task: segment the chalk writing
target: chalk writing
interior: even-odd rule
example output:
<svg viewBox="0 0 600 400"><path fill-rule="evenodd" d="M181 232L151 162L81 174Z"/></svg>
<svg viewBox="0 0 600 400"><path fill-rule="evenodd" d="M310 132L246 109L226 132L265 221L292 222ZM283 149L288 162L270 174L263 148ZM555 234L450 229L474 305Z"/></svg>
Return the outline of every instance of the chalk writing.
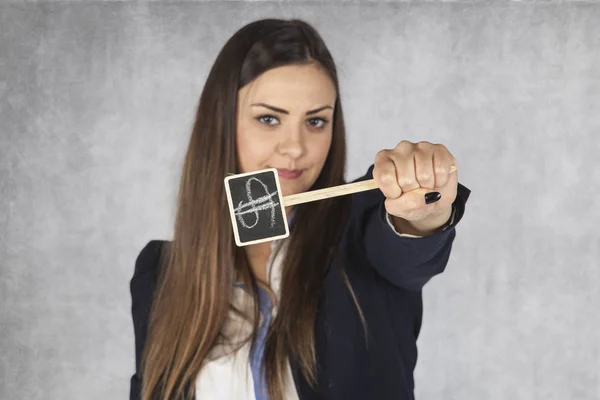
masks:
<svg viewBox="0 0 600 400"><path fill-rule="evenodd" d="M257 178L253 177L246 182L246 193L248 200L248 202L240 201L238 205L233 211L241 225L245 228L253 228L259 223L259 211L266 210L270 210L270 215L271 229L275 223L276 207L280 204L272 198L277 196L278 192L269 193L267 185ZM256 182L264 188L265 195L254 199L251 192L251 188L252 182ZM247 214L254 214L255 219L254 223L250 224L245 221L243 215Z"/></svg>
<svg viewBox="0 0 600 400"><path fill-rule="evenodd" d="M235 241L238 246L244 246L289 237L289 229L281 196L281 191L277 177L277 169L267 169L261 171L257 171L228 176L224 179L227 198L234 234Z"/></svg>

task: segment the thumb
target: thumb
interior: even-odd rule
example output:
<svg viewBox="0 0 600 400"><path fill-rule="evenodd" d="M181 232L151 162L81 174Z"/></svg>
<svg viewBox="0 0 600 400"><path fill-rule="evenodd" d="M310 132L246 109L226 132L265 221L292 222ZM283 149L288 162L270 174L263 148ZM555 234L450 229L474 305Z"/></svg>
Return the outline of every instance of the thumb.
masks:
<svg viewBox="0 0 600 400"><path fill-rule="evenodd" d="M418 188L404 193L399 197L395 199L385 199L385 206L388 213L404 219L410 220L423 218L438 208L443 207L445 202L443 200L440 192L430 189Z"/></svg>

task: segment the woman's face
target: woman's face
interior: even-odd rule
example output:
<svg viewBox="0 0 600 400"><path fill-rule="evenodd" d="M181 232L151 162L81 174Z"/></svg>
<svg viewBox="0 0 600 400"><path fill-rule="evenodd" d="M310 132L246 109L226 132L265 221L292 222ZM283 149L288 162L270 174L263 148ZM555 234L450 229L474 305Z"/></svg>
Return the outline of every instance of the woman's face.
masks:
<svg viewBox="0 0 600 400"><path fill-rule="evenodd" d="M284 196L308 191L318 177L327 157L332 139L332 128L336 93L335 88L328 75L315 64L279 67L265 72L238 92L237 117L237 154L242 173L268 168L277 168L282 192Z"/></svg>

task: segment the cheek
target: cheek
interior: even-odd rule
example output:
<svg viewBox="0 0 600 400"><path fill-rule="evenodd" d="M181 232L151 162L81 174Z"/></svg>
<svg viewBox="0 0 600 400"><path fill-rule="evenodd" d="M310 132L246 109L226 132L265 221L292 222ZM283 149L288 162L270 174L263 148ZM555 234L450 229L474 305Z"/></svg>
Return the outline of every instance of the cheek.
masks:
<svg viewBox="0 0 600 400"><path fill-rule="evenodd" d="M236 136L238 160L239 160L241 168L247 171L256 168L268 158L269 150L269 143L265 142L265 140L250 127L243 127L243 126L238 129Z"/></svg>
<svg viewBox="0 0 600 400"><path fill-rule="evenodd" d="M331 133L326 136L318 137L311 142L311 153L313 154L313 158L315 163L321 166L325 163L331 144L332 140Z"/></svg>

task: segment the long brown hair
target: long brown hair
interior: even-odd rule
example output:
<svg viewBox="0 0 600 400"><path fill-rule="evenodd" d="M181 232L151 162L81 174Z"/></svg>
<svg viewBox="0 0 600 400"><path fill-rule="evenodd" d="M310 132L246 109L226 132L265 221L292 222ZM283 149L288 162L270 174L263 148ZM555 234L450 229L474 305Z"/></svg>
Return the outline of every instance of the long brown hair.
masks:
<svg viewBox="0 0 600 400"><path fill-rule="evenodd" d="M269 69L292 64L317 63L329 75L337 91L333 125L332 144L324 166L312 189L344 184L346 157L345 130L336 67L327 47L315 29L304 21L296 20L265 19L248 24L234 34L223 47L211 69L201 95L196 118L184 162L179 191L173 239L165 252L152 307L148 335L142 359L142 400L179 398L193 395L195 381L211 348L221 336L221 329L231 308L230 299L236 272L248 283L255 301L252 341L258 325L257 284L243 250L235 246L223 183L226 174L239 172L235 140L237 91ZM312 386L317 384L314 329L325 267L335 251L347 214L347 198L325 200L296 207L283 269L277 314L268 330L263 365L270 399L278 400L282 397L287 357L296 357L303 375Z"/></svg>

